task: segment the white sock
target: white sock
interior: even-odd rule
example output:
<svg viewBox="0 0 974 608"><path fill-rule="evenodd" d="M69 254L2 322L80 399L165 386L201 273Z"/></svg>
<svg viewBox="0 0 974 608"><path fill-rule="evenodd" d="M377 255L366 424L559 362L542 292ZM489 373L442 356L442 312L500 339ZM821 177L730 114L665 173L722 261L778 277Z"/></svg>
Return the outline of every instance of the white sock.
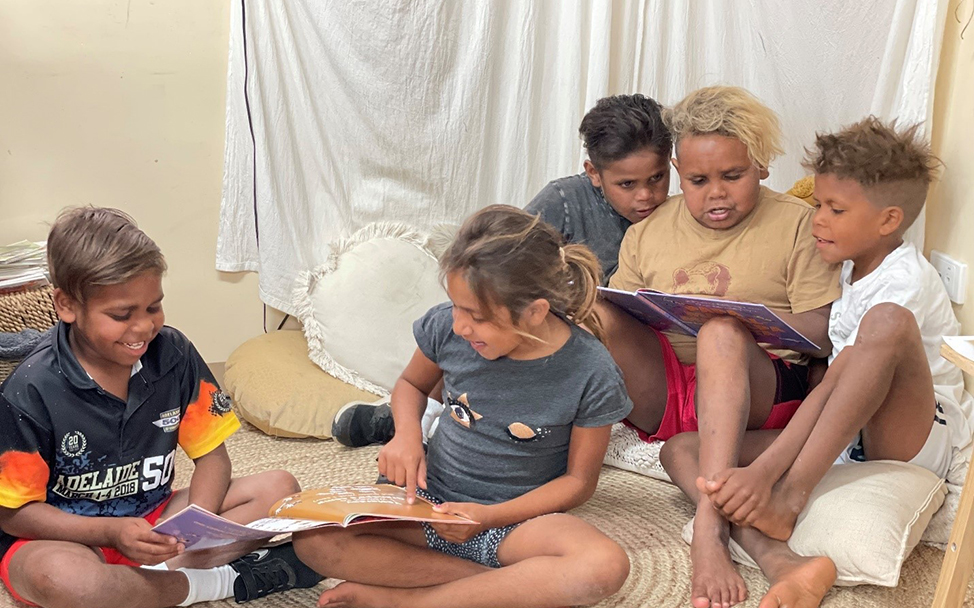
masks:
<svg viewBox="0 0 974 608"><path fill-rule="evenodd" d="M238 574L229 564L209 569L198 569L178 568L177 571L182 573L187 577L189 590L186 598L177 606L187 606L200 602L221 600L233 596L233 584Z"/></svg>
<svg viewBox="0 0 974 608"><path fill-rule="evenodd" d="M428 441L438 425L440 416L445 408L444 404L431 398L427 398L427 406L422 417L421 426L424 440Z"/></svg>

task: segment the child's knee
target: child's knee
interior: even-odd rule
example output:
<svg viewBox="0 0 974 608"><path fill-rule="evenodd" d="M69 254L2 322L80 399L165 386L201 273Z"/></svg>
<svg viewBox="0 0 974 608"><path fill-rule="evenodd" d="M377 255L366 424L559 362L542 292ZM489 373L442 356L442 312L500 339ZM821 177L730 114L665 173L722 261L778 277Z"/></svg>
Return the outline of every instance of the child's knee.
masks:
<svg viewBox="0 0 974 608"><path fill-rule="evenodd" d="M22 595L43 606L60 606L69 605L86 606L95 605L95 599L99 596L103 581L97 570L104 570L104 564L78 560L77 556L53 551L43 551L32 555L28 563L24 565L19 576L10 577L21 582L27 589L15 589Z"/></svg>
<svg viewBox="0 0 974 608"><path fill-rule="evenodd" d="M697 336L698 345L712 343L724 345L744 345L755 342L752 335L742 322L731 316L723 315L712 318L702 325Z"/></svg>
<svg viewBox="0 0 974 608"><path fill-rule="evenodd" d="M659 453L660 462L665 470L670 471L675 466L689 457L695 457L699 450L699 439L696 433L689 432L676 435L665 441Z"/></svg>
<svg viewBox="0 0 974 608"><path fill-rule="evenodd" d="M285 496L301 491L300 485L296 478L289 472L282 470L272 470L261 473L259 494L268 497L274 496L272 503Z"/></svg>
<svg viewBox="0 0 974 608"><path fill-rule="evenodd" d="M870 346L891 347L898 353L905 352L905 348L912 345L922 347L922 337L915 317L909 309L893 303L881 303L869 309L861 319L855 344Z"/></svg>
<svg viewBox="0 0 974 608"><path fill-rule="evenodd" d="M625 551L616 543L607 538L598 546L587 549L586 553L588 557L584 570L588 574L578 599L580 604L594 604L616 593L622 588L630 573L630 560Z"/></svg>

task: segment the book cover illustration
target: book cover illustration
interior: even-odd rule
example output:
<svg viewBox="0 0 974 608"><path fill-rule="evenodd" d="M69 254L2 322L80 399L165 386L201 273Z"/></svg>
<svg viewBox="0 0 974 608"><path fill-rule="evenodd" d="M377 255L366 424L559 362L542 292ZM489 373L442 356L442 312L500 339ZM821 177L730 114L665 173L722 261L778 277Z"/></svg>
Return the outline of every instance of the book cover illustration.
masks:
<svg viewBox="0 0 974 608"><path fill-rule="evenodd" d="M461 517L435 512L431 503L418 496L412 505L406 503L406 494L403 488L389 484L377 484L368 486L336 486L307 490L284 498L273 506L270 513L273 518L293 518L301 520L322 520L349 525L362 522L358 519L366 518L370 521L385 519L450 523L476 523Z"/></svg>
<svg viewBox="0 0 974 608"><path fill-rule="evenodd" d="M638 292L631 292L604 287L598 287L599 293L602 298L624 309L637 319L659 331L681 333L694 336L697 333L661 309L649 299L641 296Z"/></svg>
<svg viewBox="0 0 974 608"><path fill-rule="evenodd" d="M304 491L284 498L273 506L269 516L246 525L233 522L195 505L190 505L154 527L154 531L175 537L184 544L186 550L198 550L222 546L244 540L257 540L327 526L344 526L394 520L473 524L477 523L462 517L434 512L431 503L418 498L412 506L406 503L405 489L396 486L386 485L336 486Z"/></svg>
<svg viewBox="0 0 974 608"><path fill-rule="evenodd" d="M735 317L751 332L757 342L796 350L818 350L818 346L797 331L765 305L695 296L668 294L653 290L645 289L629 292L599 287L602 297L622 307L635 317L658 330L696 336L704 323L714 317L723 315Z"/></svg>
<svg viewBox="0 0 974 608"><path fill-rule="evenodd" d="M271 518L261 519L246 525L230 521L196 505L191 504L171 517L155 526L153 530L159 533L176 537L184 546L186 550L200 550L223 546L240 541L249 540L269 539L277 535L328 525L324 522L316 521L279 520Z"/></svg>

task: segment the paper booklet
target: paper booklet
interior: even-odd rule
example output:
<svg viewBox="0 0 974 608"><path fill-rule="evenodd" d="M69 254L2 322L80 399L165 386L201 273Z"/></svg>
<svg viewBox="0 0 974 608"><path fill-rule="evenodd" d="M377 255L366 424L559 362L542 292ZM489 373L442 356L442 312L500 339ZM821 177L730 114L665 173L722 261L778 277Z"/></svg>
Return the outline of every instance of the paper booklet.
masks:
<svg viewBox="0 0 974 608"><path fill-rule="evenodd" d="M795 350L819 350L818 346L804 336L764 305L696 296L668 294L650 289L640 289L635 292L599 287L601 297L619 306L644 323L660 331L678 333L696 337L703 324L716 316L727 315L737 318L752 334L758 343Z"/></svg>
<svg viewBox="0 0 974 608"><path fill-rule="evenodd" d="M304 491L284 498L271 508L269 516L246 525L235 523L195 505L190 505L154 527L154 531L175 537L184 544L186 550L198 550L222 546L244 540L256 540L299 531L329 526L346 526L384 521L407 521L460 524L477 524L464 517L434 512L431 503L417 496L414 505L406 504L406 491L398 486L383 484L379 485L335 486Z"/></svg>

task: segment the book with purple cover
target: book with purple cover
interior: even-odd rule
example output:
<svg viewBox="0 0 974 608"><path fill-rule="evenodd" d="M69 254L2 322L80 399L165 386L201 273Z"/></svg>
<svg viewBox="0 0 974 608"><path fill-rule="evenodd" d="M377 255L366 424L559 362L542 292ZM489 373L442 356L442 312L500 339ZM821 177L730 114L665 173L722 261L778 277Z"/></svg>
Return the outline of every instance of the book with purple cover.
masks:
<svg viewBox="0 0 974 608"><path fill-rule="evenodd" d="M153 531L176 537L188 551L218 547L245 540L257 540L294 532L328 526L346 526L385 521L409 521L439 523L468 524L478 523L462 517L433 511L431 503L417 496L413 505L407 504L405 490L397 486L387 484L354 486L336 486L307 490L284 498L272 507L268 517L243 525L226 519L195 505L190 505L154 527Z"/></svg>
<svg viewBox="0 0 974 608"><path fill-rule="evenodd" d="M800 351L814 351L820 348L788 324L765 305L695 296L669 294L644 288L633 292L599 287L600 297L619 306L644 323L660 331L679 333L695 337L704 323L717 316L727 315L738 319L752 334L758 343Z"/></svg>

